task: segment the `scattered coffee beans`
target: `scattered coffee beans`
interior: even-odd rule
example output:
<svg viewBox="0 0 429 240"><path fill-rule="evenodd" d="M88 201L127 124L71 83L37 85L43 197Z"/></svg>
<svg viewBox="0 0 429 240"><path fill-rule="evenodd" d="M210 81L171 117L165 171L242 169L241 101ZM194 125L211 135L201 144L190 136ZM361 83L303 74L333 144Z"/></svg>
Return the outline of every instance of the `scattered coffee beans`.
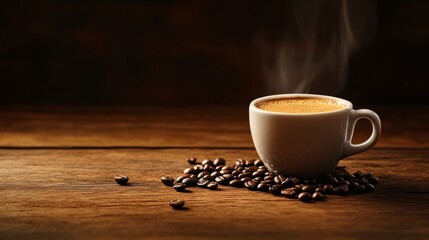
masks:
<svg viewBox="0 0 429 240"><path fill-rule="evenodd" d="M163 176L162 178L161 176L161 181L164 185L168 186L172 186L174 182L174 178L167 176Z"/></svg>
<svg viewBox="0 0 429 240"><path fill-rule="evenodd" d="M281 196L292 199L298 199L303 202L321 201L325 199L327 194L335 194L340 195L347 194L351 192L361 193L375 191L375 186L381 181L371 173L358 171L351 173L346 166L338 166L330 172L323 174L315 179L301 179L291 176L286 176L268 171L261 160L247 160L239 159L235 161L235 164L227 165L225 159L221 158L217 158L213 160L205 159L199 164L195 158L191 157L187 159L192 166L183 170L184 175L178 177L175 183L174 178L165 176L160 179L167 186L172 186L177 191L183 191L188 187L198 186L212 190L218 189L219 185L230 186L239 188L244 187L252 191L270 192L274 195Z"/></svg>
<svg viewBox="0 0 429 240"><path fill-rule="evenodd" d="M306 192L303 192L298 195L298 199L303 202L310 202L312 199L312 195L310 193Z"/></svg>
<svg viewBox="0 0 429 240"><path fill-rule="evenodd" d="M283 186L279 184L276 184L274 185L269 188L269 192L273 194L274 195L281 195L281 191L283 190Z"/></svg>
<svg viewBox="0 0 429 240"><path fill-rule="evenodd" d="M230 186L235 187L243 187L244 185L244 184L241 180L237 179L233 179L235 180L231 180L229 183Z"/></svg>
<svg viewBox="0 0 429 240"><path fill-rule="evenodd" d="M184 200L180 199L176 199L171 201L170 200L169 205L174 209L180 209L184 206L185 202Z"/></svg>
<svg viewBox="0 0 429 240"><path fill-rule="evenodd" d="M181 181L183 182L181 183L186 184L187 187L192 187L197 185L198 179L199 178L193 177L188 177L190 178L186 178Z"/></svg>
<svg viewBox="0 0 429 240"><path fill-rule="evenodd" d="M198 186L204 188L208 187L207 186L210 182L210 180L202 178L200 178L197 183Z"/></svg>
<svg viewBox="0 0 429 240"><path fill-rule="evenodd" d="M128 176L125 176L121 175L119 176L115 176L115 180L117 184L122 185L127 185L127 184L129 180Z"/></svg>
<svg viewBox="0 0 429 240"><path fill-rule="evenodd" d="M226 162L225 159L221 158L218 158L213 161L213 165L216 166L225 165Z"/></svg>
<svg viewBox="0 0 429 240"><path fill-rule="evenodd" d="M218 187L218 183L214 181L212 181L207 185L207 189L208 188L211 190L216 190Z"/></svg>
<svg viewBox="0 0 429 240"><path fill-rule="evenodd" d="M313 193L316 191L317 187L313 185L304 185L306 186L302 187L302 191L304 192Z"/></svg>
<svg viewBox="0 0 429 240"><path fill-rule="evenodd" d="M324 198L323 194L319 192L315 192L312 196L312 199L316 201L322 201Z"/></svg>
<svg viewBox="0 0 429 240"><path fill-rule="evenodd" d="M181 192L183 192L186 188L187 187L186 184L182 183L177 183L173 185L173 187L176 191Z"/></svg>
<svg viewBox="0 0 429 240"><path fill-rule="evenodd" d="M187 159L188 163L193 165L197 163L197 159L193 157L190 157Z"/></svg>

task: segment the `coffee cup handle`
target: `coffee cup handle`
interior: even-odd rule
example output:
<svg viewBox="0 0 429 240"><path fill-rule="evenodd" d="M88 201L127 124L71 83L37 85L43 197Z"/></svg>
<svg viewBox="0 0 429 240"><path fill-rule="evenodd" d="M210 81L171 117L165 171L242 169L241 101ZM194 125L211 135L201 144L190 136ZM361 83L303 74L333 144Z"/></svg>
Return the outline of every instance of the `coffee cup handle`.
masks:
<svg viewBox="0 0 429 240"><path fill-rule="evenodd" d="M341 158L345 158L352 155L365 151L375 145L379 138L381 133L381 122L379 116L374 112L368 109L361 109L357 110L352 110L352 111L349 117L349 123L347 129L347 133L346 140L341 157ZM356 123L363 118L368 119L372 125L372 134L367 140L363 142L358 144L354 144L351 142L355 128Z"/></svg>

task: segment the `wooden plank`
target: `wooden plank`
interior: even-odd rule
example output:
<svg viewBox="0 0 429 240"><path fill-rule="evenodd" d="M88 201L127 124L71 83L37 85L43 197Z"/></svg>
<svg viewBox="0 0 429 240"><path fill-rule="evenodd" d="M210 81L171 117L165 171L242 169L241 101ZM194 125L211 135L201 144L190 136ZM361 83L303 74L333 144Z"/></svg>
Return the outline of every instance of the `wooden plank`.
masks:
<svg viewBox="0 0 429 240"><path fill-rule="evenodd" d="M187 166L186 157L195 155L198 159L224 157L229 160L255 158L257 152L247 149L185 149L43 150L0 150L0 239L107 239L130 238L159 239L304 239L312 238L329 239L427 239L429 235L429 188L428 161L429 149L373 149L340 162L354 170L372 171L382 180L375 192L361 195L331 196L324 202L308 204L263 193L225 187L218 191L195 188L189 193L178 193L160 183L159 178L163 175L179 175L181 170ZM185 199L188 209L183 211L173 211L166 202L179 197ZM115 174L127 174L130 178L131 186L119 186L112 180Z"/></svg>
<svg viewBox="0 0 429 240"><path fill-rule="evenodd" d="M168 146L183 147L234 147L253 148L247 117L247 106L239 107L207 107L173 108L123 107L112 108L90 107L1 107L0 112L0 147L66 147L81 146L92 147L125 146L132 147L147 146L164 147ZM375 110L380 113L383 129L381 138L376 147L429 147L429 107L400 108L380 108ZM356 143L367 138L370 133L370 124L364 121L360 121L355 136Z"/></svg>

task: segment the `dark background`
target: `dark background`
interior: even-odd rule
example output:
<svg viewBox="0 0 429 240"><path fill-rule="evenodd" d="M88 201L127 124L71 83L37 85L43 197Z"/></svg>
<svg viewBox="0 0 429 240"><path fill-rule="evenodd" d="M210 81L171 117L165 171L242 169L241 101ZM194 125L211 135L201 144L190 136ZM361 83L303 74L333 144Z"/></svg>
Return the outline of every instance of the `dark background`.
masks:
<svg viewBox="0 0 429 240"><path fill-rule="evenodd" d="M200 1L196 0L182 1L63 1L59 0L45 1L24 1L11 0L1 1L0 26L0 105L76 104L101 105L175 105L247 103L252 99L269 93L265 89L260 50L255 43L255 37L259 31L276 21L282 1ZM339 95L352 101L365 104L429 104L428 72L429 68L429 14L428 1L392 1L384 0L375 2L377 13L377 32L370 43L353 54L350 59L347 85Z"/></svg>

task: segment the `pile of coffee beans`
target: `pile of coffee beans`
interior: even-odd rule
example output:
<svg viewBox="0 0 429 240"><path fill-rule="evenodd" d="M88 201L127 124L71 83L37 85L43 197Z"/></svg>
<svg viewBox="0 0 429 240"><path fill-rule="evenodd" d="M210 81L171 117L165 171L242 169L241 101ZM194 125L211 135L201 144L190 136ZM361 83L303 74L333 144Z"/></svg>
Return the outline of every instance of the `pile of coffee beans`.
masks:
<svg viewBox="0 0 429 240"><path fill-rule="evenodd" d="M268 171L260 159L249 160L237 159L234 164L227 164L224 158L218 158L214 160L206 159L199 163L196 158L191 157L186 160L191 166L184 169L183 174L175 179L168 176L163 176L160 181L167 186L172 186L177 192L186 191L187 187L198 187L216 190L220 185L241 188L246 188L251 191L255 191L268 192L274 195L281 196L292 199L298 199L303 202L321 201L325 199L328 194L342 195L352 192L361 193L374 191L375 187L379 182L379 179L370 172L365 172L357 171L353 173L345 166L337 166L333 171L323 174L317 178L313 179L301 179L291 176L286 176Z"/></svg>

